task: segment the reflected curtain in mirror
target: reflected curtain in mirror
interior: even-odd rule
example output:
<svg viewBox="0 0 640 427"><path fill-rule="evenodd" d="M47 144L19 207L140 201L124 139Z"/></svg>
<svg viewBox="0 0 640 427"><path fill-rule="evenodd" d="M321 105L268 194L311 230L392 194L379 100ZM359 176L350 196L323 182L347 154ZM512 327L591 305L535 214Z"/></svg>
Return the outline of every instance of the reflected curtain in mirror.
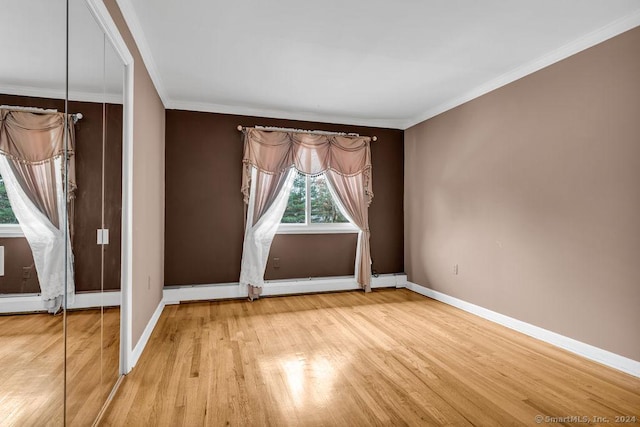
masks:
<svg viewBox="0 0 640 427"><path fill-rule="evenodd" d="M0 109L0 174L3 176L10 204L31 248L44 302L50 312L58 312L64 299L66 281L67 303L72 303L74 298L73 259L70 243L71 239L65 236L72 222L68 206L72 201L75 188L74 133L73 123L70 117L63 113L36 113ZM65 181L69 196L65 197Z"/></svg>
<svg viewBox="0 0 640 427"><path fill-rule="evenodd" d="M365 291L370 291L371 272L370 267L369 231L368 208L373 197L371 171L370 137L300 132L273 131L245 128L242 185L241 190L248 208L243 251L240 284L249 286L249 298L257 296L264 283L263 279L270 246L285 208L291 186L294 169L305 175L316 175L326 172L327 180L336 200L354 225L359 228L355 272L357 281ZM277 203L284 194L284 206Z"/></svg>

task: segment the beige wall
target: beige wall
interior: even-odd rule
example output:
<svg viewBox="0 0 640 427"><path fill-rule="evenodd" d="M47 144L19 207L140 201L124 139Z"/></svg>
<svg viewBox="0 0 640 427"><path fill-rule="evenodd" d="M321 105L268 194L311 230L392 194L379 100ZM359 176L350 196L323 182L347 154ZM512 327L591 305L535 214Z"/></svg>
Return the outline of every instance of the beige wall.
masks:
<svg viewBox="0 0 640 427"><path fill-rule="evenodd" d="M133 150L133 250L133 319L132 346L136 345L150 319L162 298L164 282L164 165L165 139L165 110L130 32L124 20L115 0L105 0L105 4L125 41L134 59L134 116L133 129L134 133Z"/></svg>
<svg viewBox="0 0 640 427"><path fill-rule="evenodd" d="M640 358L640 27L626 33L406 130L405 138L405 265L410 281L635 360ZM454 265L459 264L459 275L454 274Z"/></svg>

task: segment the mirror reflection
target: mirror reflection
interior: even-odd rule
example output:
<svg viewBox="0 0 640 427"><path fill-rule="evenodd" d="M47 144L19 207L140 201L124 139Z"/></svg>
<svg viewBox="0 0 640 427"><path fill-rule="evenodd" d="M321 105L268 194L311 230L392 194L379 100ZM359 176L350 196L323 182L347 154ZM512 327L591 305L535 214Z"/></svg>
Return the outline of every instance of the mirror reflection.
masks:
<svg viewBox="0 0 640 427"><path fill-rule="evenodd" d="M72 237L75 260L76 297L79 302L85 299L87 303L70 307L67 313L67 419L68 425L85 425L97 416L119 375L119 318L121 206L123 66L113 48L93 18L84 0L69 0L69 111L81 111L84 117L76 124L76 172L78 188L74 204L75 223ZM105 244L98 243L98 233Z"/></svg>
<svg viewBox="0 0 640 427"><path fill-rule="evenodd" d="M62 304L64 293L64 278L44 278L42 289L32 249L18 217L32 221L31 233L42 226L44 240L39 244L34 241L41 269L48 263L41 256L61 239L45 213L33 214L34 203L42 202L42 193L35 195L36 188L32 185L29 198L22 189L30 172L37 173L57 171L49 181L61 186L60 162L45 161L42 168L29 162L30 169L17 167L16 163L25 153L16 155L33 135L33 131L15 132L10 139L6 134L6 120L12 121L14 128L21 129L20 124L38 118L53 118L53 128L64 129L65 118L66 30L66 2L62 0L43 1L5 2L0 13L0 44L5 55L0 64L0 135L0 161L4 167L0 171L0 326L0 383L3 387L0 402L0 420L8 425L62 425L64 421L64 316ZM44 210L55 217L56 223L61 229L60 212L66 211L65 201L55 196ZM49 114L33 115L14 107L24 107L51 110ZM58 265L48 265L50 273L61 267L64 273L64 259L57 259ZM28 127L46 126L46 123L32 121ZM41 160L51 154L40 151L36 153ZM59 134L51 136L60 144ZM22 207L22 215L13 211ZM51 194L61 187L51 189Z"/></svg>
<svg viewBox="0 0 640 427"><path fill-rule="evenodd" d="M67 0L29 0L4 4L0 20L0 40L5 56L0 66L0 249L0 383L3 387L0 402L0 423L11 425L91 425L119 377L120 315L120 257L123 66L83 0L69 0L68 81L67 87Z"/></svg>

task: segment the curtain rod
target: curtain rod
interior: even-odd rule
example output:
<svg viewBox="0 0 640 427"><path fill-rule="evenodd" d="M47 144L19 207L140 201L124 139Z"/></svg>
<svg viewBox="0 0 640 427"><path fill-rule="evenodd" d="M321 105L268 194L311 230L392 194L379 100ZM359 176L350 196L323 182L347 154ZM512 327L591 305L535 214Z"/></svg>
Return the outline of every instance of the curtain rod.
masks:
<svg viewBox="0 0 640 427"><path fill-rule="evenodd" d="M12 106L6 105L0 105L0 109L6 109L16 111L31 112L41 114L49 114L58 113L58 109L47 109L35 107ZM83 118L83 113L73 113L75 114L69 114L73 117L74 123Z"/></svg>
<svg viewBox="0 0 640 427"><path fill-rule="evenodd" d="M275 127L259 126L253 126L254 129L270 131L279 131L301 133L315 134L328 135L353 136L359 137L360 135L356 133L334 132L329 131L313 130L306 130L290 128ZM238 124L237 129L238 131L242 131L246 129L251 129L251 127L246 127ZM371 139L373 141L377 141L377 136L372 136Z"/></svg>

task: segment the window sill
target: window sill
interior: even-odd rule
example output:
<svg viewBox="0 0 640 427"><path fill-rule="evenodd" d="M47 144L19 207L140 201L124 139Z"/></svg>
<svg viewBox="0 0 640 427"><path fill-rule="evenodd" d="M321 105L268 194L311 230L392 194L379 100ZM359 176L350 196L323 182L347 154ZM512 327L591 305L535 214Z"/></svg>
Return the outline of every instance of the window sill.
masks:
<svg viewBox="0 0 640 427"><path fill-rule="evenodd" d="M7 238L24 237L24 233L19 225L9 224L0 224L0 238Z"/></svg>
<svg viewBox="0 0 640 427"><path fill-rule="evenodd" d="M359 229L351 224L313 224L309 225L303 224L282 224L280 225L276 234L333 234L350 233L354 234L359 232Z"/></svg>

